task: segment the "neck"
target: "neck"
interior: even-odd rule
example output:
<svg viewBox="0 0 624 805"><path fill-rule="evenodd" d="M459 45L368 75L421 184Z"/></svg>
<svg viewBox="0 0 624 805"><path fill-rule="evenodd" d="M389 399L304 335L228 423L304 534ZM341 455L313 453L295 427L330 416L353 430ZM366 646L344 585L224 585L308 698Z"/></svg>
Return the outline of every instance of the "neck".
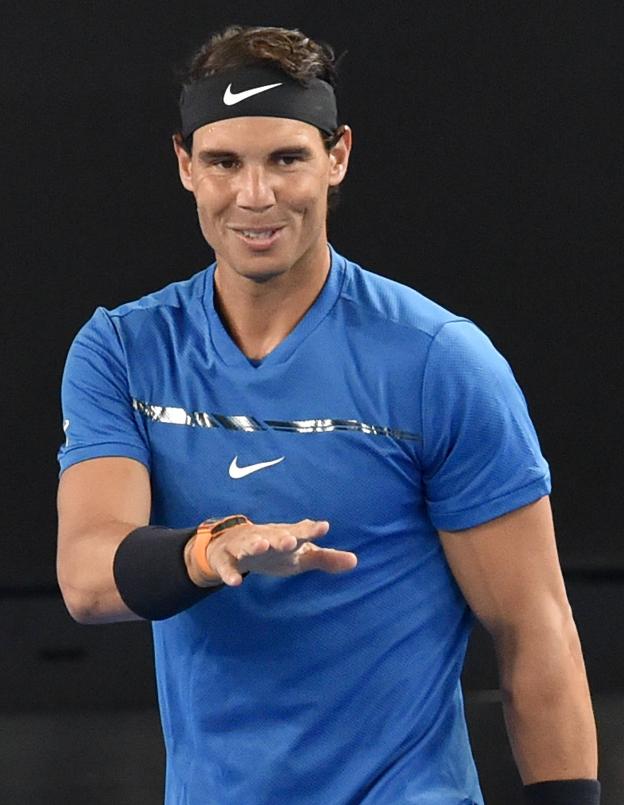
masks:
<svg viewBox="0 0 624 805"><path fill-rule="evenodd" d="M261 359L281 343L305 315L320 293L329 273L331 260L327 244L324 240L302 256L295 264L261 282L244 275L217 257L217 267L215 271L215 306L226 328L237 345L248 358Z"/></svg>

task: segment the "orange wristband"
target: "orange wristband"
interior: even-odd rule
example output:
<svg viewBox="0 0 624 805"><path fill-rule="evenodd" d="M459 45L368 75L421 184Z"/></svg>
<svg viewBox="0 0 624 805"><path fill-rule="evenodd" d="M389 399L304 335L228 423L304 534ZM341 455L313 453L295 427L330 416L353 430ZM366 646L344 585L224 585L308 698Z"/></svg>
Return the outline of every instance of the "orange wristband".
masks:
<svg viewBox="0 0 624 805"><path fill-rule="evenodd" d="M210 565L206 557L206 550L209 543L227 529L242 523L253 524L245 515L238 514L222 518L216 519L208 519L204 521L198 526L194 539L191 553L192 559L195 565L206 578L210 578L217 575L214 570Z"/></svg>

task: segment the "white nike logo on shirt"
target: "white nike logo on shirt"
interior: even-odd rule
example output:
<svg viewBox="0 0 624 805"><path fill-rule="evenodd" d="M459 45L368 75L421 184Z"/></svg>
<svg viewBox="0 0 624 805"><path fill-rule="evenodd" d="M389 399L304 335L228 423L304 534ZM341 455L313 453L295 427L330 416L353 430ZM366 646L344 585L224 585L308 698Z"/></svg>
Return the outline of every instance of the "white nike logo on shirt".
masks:
<svg viewBox="0 0 624 805"><path fill-rule="evenodd" d="M239 479L259 470L272 466L279 463L284 460L284 457L271 461L258 463L244 467L239 467L237 464L237 456L235 456L229 467L229 474L231 478Z"/></svg>
<svg viewBox="0 0 624 805"><path fill-rule="evenodd" d="M282 82L271 84L236 93L231 91L232 84L230 83L225 91L223 98L223 102L228 106L236 104L252 96L276 87L281 85Z"/></svg>

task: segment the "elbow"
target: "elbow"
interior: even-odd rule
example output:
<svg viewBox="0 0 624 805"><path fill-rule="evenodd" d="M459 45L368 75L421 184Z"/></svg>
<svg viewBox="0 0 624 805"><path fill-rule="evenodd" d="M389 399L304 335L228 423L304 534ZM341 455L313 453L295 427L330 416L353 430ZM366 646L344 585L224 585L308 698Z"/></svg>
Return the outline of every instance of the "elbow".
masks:
<svg viewBox="0 0 624 805"><path fill-rule="evenodd" d="M117 590L103 589L91 583L83 577L68 576L57 570L57 579L65 607L73 620L82 625L96 625L133 620L142 620L138 616L127 608L119 596Z"/></svg>
<svg viewBox="0 0 624 805"><path fill-rule="evenodd" d="M59 536L56 564L57 581L67 610L72 619L83 626L116 622L122 620L135 620L139 618L127 608L120 597L114 579L112 549L116 547L116 537L112 540L101 534L99 538L89 533L84 536L74 534Z"/></svg>
<svg viewBox="0 0 624 805"><path fill-rule="evenodd" d="M94 592L72 574L63 562L57 561L57 580L66 609L73 620L82 625L90 625L102 622L101 615L98 619L98 599Z"/></svg>
<svg viewBox="0 0 624 805"><path fill-rule="evenodd" d="M81 624L86 624L88 617L88 608L86 598L74 584L67 568L67 563L63 561L59 552L57 556L56 569L57 581L63 601L68 612L74 621Z"/></svg>
<svg viewBox="0 0 624 805"><path fill-rule="evenodd" d="M95 625L101 622L91 616L91 611L87 608L78 608L72 607L67 604L65 605L70 615L75 622L81 625Z"/></svg>
<svg viewBox="0 0 624 805"><path fill-rule="evenodd" d="M91 596L85 594L79 590L62 583L59 578L59 585L65 606L69 614L74 621L82 625L90 625L102 622L96 616L97 608L94 601Z"/></svg>

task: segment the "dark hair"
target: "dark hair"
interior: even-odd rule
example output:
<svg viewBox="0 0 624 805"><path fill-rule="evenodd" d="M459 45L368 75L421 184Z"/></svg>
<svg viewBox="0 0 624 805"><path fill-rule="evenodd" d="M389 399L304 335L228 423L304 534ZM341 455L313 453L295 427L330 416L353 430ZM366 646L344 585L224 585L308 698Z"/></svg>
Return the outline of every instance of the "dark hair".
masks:
<svg viewBox="0 0 624 805"><path fill-rule="evenodd" d="M269 63L304 85L308 79L318 78L327 82L335 89L337 82L337 61L332 47L326 43L313 41L297 29L288 29L276 27L256 27L232 25L222 31L213 34L190 58L182 69L177 71L179 81L184 87L196 80L237 67ZM328 153L340 140L344 132L344 126L340 125L331 135L319 130L325 149ZM328 188L328 210L336 209L339 199L339 185ZM192 134L184 140L180 137L181 143L190 156L192 152Z"/></svg>

